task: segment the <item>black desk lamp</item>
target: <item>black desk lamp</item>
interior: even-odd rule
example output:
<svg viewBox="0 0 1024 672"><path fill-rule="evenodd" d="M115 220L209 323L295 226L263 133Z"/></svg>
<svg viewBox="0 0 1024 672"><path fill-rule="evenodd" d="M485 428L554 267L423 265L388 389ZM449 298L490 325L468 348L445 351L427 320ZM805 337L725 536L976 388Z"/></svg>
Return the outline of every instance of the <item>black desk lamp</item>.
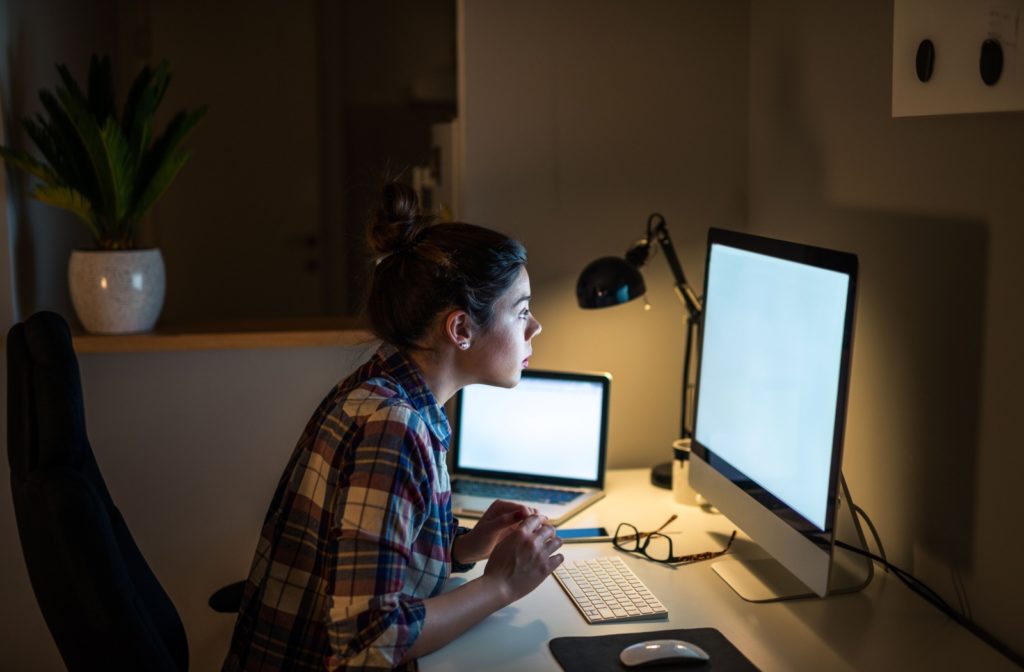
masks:
<svg viewBox="0 0 1024 672"><path fill-rule="evenodd" d="M681 439L693 438L690 428L691 354L695 339L693 335L698 325L702 309L700 300L687 282L671 241L664 217L656 212L648 217L646 236L633 245L625 254L625 258L613 257L603 257L592 262L584 268L578 280L576 290L579 307L587 309L600 308L621 304L645 295L646 289L640 269L648 259L653 241L657 241L672 272L675 281L674 290L687 311L687 322L682 390ZM651 479L653 484L666 488L671 488L671 462L655 465L652 471Z"/></svg>

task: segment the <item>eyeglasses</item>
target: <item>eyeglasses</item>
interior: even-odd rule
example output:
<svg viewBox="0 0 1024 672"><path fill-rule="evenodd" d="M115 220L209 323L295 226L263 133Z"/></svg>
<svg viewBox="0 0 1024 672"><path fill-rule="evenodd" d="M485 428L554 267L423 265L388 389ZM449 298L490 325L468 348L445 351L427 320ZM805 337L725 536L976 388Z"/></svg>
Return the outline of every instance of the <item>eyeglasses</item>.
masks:
<svg viewBox="0 0 1024 672"><path fill-rule="evenodd" d="M620 523L613 538L613 546L620 551L639 553L656 562L680 565L702 561L723 555L729 550L737 532L734 530L724 548L719 551L713 551L681 556L675 556L673 552L672 539L660 531L677 518L673 514L666 522L653 532L639 532L636 527L628 523Z"/></svg>

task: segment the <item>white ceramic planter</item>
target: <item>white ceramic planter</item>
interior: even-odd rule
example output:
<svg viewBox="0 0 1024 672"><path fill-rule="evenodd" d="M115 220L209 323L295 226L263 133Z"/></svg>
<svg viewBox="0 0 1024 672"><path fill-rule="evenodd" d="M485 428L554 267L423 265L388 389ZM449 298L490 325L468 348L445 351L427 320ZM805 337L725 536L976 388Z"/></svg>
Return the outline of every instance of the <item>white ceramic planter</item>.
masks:
<svg viewBox="0 0 1024 672"><path fill-rule="evenodd" d="M71 299L77 315L87 331L102 334L119 334L149 331L153 328L161 311L165 294L165 269L159 249L113 251L73 251L70 257L68 271Z"/></svg>

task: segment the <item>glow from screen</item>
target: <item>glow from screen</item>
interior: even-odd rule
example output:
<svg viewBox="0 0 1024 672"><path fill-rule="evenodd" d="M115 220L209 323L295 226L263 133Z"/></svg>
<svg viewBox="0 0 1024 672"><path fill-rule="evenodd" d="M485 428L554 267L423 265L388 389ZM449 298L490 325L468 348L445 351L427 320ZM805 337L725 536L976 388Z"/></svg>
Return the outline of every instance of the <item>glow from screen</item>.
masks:
<svg viewBox="0 0 1024 672"><path fill-rule="evenodd" d="M715 244L709 256L706 309L704 317L698 412L696 434L697 440L823 531L825 524L849 277L842 273Z"/></svg>
<svg viewBox="0 0 1024 672"><path fill-rule="evenodd" d="M458 459L460 468L476 469L594 481L598 480L603 402L603 385L595 382L524 377L516 388L509 389L480 385L467 386L462 392Z"/></svg>

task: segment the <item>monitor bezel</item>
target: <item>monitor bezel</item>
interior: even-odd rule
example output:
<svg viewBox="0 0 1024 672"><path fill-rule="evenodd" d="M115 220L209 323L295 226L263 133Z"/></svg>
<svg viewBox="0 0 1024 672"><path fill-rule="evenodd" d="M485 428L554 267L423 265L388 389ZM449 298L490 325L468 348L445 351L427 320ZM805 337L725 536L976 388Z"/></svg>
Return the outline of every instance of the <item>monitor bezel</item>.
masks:
<svg viewBox="0 0 1024 672"><path fill-rule="evenodd" d="M607 373L574 372L533 369L527 369L522 372L522 378L563 380L602 384L602 399L600 440L597 478L592 480L545 476L534 474L481 469L459 466L461 417L463 400L463 389L459 390L455 396L452 429L452 465L455 475L461 475L531 483L540 483L571 487L590 487L604 489L608 439L611 375Z"/></svg>
<svg viewBox="0 0 1024 672"><path fill-rule="evenodd" d="M858 262L856 255L820 247L716 228L709 229L704 276L704 310L701 315L698 345L698 363L694 399L694 433L691 446L694 453L750 497L816 546L830 552L833 545L846 421L855 314ZM825 520L825 528L821 529L768 491L696 438L700 415L700 389L704 344L704 318L708 309L707 291L713 245L720 245L845 274L849 279L841 351Z"/></svg>

